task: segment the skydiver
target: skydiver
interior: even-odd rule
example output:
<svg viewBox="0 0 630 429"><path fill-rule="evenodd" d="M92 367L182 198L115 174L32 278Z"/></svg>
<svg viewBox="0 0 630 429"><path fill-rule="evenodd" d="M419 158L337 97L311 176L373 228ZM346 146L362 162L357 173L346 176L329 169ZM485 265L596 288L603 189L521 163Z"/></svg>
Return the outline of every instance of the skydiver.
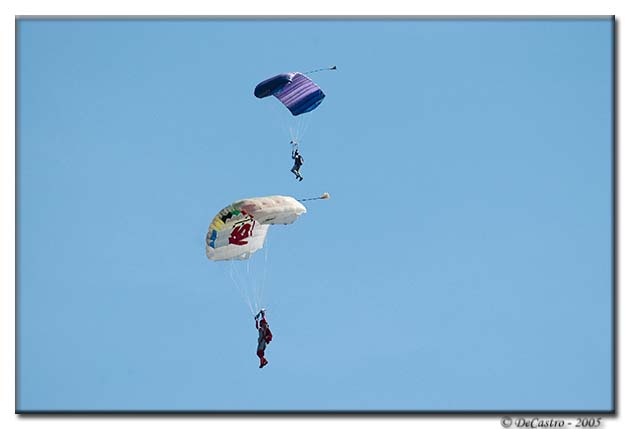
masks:
<svg viewBox="0 0 630 429"><path fill-rule="evenodd" d="M297 180L298 178L300 182L301 181L303 180L303 178L299 171L304 162L304 160L297 147L292 151L292 159L294 160L294 164L291 170L291 172L295 174Z"/></svg>
<svg viewBox="0 0 630 429"><path fill-rule="evenodd" d="M268 323L265 318L265 313L263 308L255 317L255 322L257 331L258 330L259 334L258 338L257 355L260 359L260 364L259 368L263 368L264 366L268 364L268 360L265 358L264 353L267 345L272 339L272 334L269 327ZM261 317L260 324L258 318Z"/></svg>

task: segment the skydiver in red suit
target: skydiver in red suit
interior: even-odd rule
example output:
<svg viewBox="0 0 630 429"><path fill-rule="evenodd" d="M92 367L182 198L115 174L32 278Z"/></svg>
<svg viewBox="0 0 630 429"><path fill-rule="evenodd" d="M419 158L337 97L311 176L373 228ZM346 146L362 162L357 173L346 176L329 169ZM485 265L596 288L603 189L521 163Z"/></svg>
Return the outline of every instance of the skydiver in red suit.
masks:
<svg viewBox="0 0 630 429"><path fill-rule="evenodd" d="M260 359L260 364L259 368L261 368L268 364L268 360L265 358L264 353L267 345L272 339L272 334L269 327L268 323L265 318L265 313L262 309L255 317L255 321L256 327L259 333L257 351L257 355ZM260 323L258 318L260 317Z"/></svg>

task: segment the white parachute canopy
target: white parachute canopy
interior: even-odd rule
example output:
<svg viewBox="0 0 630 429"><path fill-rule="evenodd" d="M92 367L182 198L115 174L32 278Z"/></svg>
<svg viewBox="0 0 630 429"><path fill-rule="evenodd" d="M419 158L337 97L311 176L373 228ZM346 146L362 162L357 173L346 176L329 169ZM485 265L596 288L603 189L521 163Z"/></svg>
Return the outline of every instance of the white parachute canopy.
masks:
<svg viewBox="0 0 630 429"><path fill-rule="evenodd" d="M255 252L263 247L269 226L279 224L291 224L301 215L307 212L305 206L290 196L268 196L264 197L249 198L237 201L226 207L215 216L211 223L206 236L206 254L208 259L216 261L247 259Z"/></svg>

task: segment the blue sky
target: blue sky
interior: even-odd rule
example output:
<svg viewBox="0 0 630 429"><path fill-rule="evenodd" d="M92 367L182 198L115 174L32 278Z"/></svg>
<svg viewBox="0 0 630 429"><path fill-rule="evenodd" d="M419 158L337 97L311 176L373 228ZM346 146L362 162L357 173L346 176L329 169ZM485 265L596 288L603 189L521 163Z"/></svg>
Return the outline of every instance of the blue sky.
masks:
<svg viewBox="0 0 630 429"><path fill-rule="evenodd" d="M611 20L515 20L267 21L259 20L69 21L26 20L18 22L18 410L49 410L412 410L416 411L611 410L612 173ZM333 198L306 204L309 211L294 224L270 229L266 265L266 297L274 340L268 348L269 367L258 369L254 323L222 264L206 260L203 241L210 220L222 207L239 198L279 194L310 198L327 191ZM328 96L319 108L308 114L309 127L300 145L306 161L301 184L292 179L286 113L274 99L255 99L252 88L260 81L279 72L310 70L334 64L339 70L312 75ZM262 264L262 252L251 263Z"/></svg>

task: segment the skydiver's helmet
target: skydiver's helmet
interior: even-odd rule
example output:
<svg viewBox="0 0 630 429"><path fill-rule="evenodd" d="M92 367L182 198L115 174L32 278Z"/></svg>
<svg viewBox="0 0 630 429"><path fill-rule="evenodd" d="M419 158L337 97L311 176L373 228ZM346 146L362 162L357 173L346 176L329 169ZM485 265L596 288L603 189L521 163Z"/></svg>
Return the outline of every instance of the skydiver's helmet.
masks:
<svg viewBox="0 0 630 429"><path fill-rule="evenodd" d="M268 326L268 324L265 319L261 319L260 325L263 326Z"/></svg>

